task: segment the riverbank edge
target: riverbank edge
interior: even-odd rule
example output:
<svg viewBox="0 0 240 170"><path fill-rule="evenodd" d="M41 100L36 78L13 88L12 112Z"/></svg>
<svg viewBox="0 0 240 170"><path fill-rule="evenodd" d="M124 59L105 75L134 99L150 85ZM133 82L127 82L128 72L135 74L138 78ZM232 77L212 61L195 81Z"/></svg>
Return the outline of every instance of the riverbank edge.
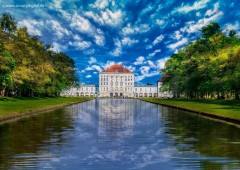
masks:
<svg viewBox="0 0 240 170"><path fill-rule="evenodd" d="M156 104L169 107L182 110L191 112L200 116L202 116L210 118L217 120L226 122L231 123L238 125L240 125L240 119L235 119L227 117L217 115L210 113L199 111L193 110L186 108L172 105L168 104L164 104L149 100L145 99L140 99L142 98L138 99L146 102L147 102ZM159 101L161 100L160 98Z"/></svg>
<svg viewBox="0 0 240 170"><path fill-rule="evenodd" d="M13 115L0 118L0 124L8 122L8 121L17 120L17 119L26 117L31 116L45 112L55 110L61 108L62 108L76 104L85 102L96 99L94 98L86 98L86 100L82 101L72 102L65 104L51 107L44 109L40 109L27 112L23 113L16 113Z"/></svg>

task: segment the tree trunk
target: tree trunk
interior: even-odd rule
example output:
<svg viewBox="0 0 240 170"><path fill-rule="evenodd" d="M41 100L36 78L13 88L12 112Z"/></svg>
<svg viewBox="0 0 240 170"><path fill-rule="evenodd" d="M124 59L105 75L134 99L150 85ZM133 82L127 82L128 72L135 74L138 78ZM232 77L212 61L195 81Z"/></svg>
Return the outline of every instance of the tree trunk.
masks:
<svg viewBox="0 0 240 170"><path fill-rule="evenodd" d="M235 94L235 99L238 100L239 100L239 93L237 91Z"/></svg>

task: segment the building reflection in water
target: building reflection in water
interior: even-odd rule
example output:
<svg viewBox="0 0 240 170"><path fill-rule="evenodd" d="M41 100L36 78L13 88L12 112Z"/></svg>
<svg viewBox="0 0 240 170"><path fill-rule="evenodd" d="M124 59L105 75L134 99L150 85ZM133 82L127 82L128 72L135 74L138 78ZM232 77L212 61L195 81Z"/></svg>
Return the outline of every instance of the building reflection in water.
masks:
<svg viewBox="0 0 240 170"><path fill-rule="evenodd" d="M114 141L124 139L125 137L132 136L133 134L133 130L134 120L133 116L134 112L134 104L130 104L134 102L134 100L130 99L107 99L109 100L103 99L98 99L99 101L99 122L98 133L100 140L100 142L109 141Z"/></svg>

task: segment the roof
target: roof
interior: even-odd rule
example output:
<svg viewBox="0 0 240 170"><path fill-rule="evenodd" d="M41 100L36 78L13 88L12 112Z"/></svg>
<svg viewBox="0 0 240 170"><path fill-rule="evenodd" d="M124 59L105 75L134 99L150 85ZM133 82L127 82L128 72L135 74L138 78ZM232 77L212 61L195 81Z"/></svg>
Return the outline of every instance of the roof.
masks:
<svg viewBox="0 0 240 170"><path fill-rule="evenodd" d="M103 72L108 72L123 73L131 73L131 71L130 71L124 67L118 64L115 64L102 71Z"/></svg>
<svg viewBox="0 0 240 170"><path fill-rule="evenodd" d="M168 74L166 74L160 78L157 82L163 82L164 80L165 79L170 77L170 75Z"/></svg>

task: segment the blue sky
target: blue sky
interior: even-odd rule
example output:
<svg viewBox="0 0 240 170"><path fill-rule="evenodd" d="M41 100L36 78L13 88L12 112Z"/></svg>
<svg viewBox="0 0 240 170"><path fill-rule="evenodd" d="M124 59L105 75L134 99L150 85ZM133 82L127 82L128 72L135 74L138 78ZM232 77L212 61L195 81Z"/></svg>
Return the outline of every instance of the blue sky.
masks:
<svg viewBox="0 0 240 170"><path fill-rule="evenodd" d="M98 73L107 67L114 63L119 63L135 73L135 81L142 84L149 83L155 84L161 76L159 72L171 55L175 53L185 45L201 36L200 32L201 28L211 22L218 22L224 31L234 29L239 33L240 11L238 8L240 5L240 0L201 0L197 1L189 0L90 0L50 0L46 2L45 0L10 0L6 1L0 0L0 13L6 12L10 12L18 23L20 27L27 27L30 35L39 35L42 41L53 46L54 51L62 51L75 60L77 74L80 78L81 83L98 83Z"/></svg>

